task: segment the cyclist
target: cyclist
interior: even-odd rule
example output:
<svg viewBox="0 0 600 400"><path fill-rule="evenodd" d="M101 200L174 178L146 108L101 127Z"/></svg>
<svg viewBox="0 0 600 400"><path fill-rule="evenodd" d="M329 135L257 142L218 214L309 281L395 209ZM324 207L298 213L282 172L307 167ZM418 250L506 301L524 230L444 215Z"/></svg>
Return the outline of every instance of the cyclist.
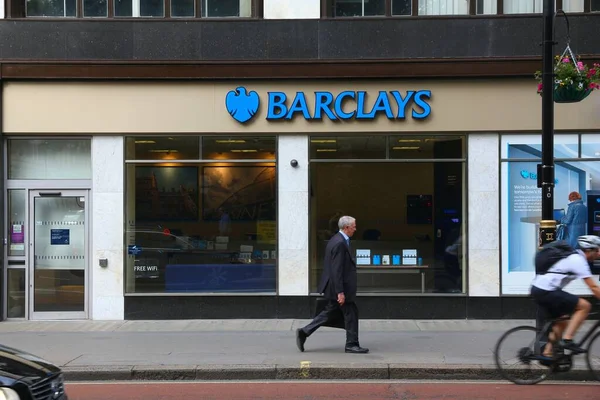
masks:
<svg viewBox="0 0 600 400"><path fill-rule="evenodd" d="M600 257L600 237L593 235L585 235L577 238L576 252L560 260L550 267L546 274L536 276L532 282L531 294L535 302L547 311L550 317L557 318L571 315L570 320L560 321L554 324L553 329L549 336L549 340L543 351L543 356L549 359L541 361L552 361L552 344L558 340L558 346L576 353L586 352L572 341L577 330L587 317L592 305L586 300L567 292L563 291L564 287L574 280L581 278L588 286L596 298L600 300L600 287L593 279L590 266L596 258Z"/></svg>

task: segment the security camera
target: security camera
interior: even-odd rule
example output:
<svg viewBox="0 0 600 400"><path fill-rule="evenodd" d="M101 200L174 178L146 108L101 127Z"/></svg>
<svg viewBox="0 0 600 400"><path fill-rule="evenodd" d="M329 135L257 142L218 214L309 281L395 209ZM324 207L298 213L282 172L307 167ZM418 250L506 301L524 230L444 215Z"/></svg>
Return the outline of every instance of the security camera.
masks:
<svg viewBox="0 0 600 400"><path fill-rule="evenodd" d="M296 159L292 159L290 162L290 165L294 168L296 168L298 165L298 161Z"/></svg>

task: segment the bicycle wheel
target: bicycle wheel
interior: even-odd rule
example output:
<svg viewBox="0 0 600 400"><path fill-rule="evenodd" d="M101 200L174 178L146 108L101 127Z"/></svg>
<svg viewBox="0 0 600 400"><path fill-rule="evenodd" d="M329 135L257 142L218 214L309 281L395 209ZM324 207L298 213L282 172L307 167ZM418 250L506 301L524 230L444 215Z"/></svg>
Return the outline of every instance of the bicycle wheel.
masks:
<svg viewBox="0 0 600 400"><path fill-rule="evenodd" d="M535 327L527 326L520 326L509 330L502 335L498 341L494 350L494 357L497 369L504 378L516 384L526 385L530 385L538 383L544 380L552 373L549 367L541 365L536 357L535 345L538 333Z"/></svg>
<svg viewBox="0 0 600 400"><path fill-rule="evenodd" d="M600 332L597 332L592 338L587 349L586 358L587 364L590 370L593 374L596 380L600 380L600 340L598 340L600 337Z"/></svg>

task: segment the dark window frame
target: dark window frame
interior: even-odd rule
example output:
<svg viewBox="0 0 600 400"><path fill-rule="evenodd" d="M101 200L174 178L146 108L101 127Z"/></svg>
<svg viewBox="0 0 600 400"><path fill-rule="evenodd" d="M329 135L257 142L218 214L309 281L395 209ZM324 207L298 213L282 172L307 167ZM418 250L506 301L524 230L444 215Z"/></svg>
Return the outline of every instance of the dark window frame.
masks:
<svg viewBox="0 0 600 400"><path fill-rule="evenodd" d="M321 18L326 19L333 18L337 19L360 18L402 18L424 16L418 14L418 4L419 0L411 0L411 15L392 15L392 0L385 0L385 15L376 16L338 17L334 17L335 0L321 0ZM464 15L489 17L505 15L503 11L504 5L504 0L496 0L497 4L497 10L496 14L477 14L477 0L469 0L469 10L468 14L444 15L429 15L425 17L440 17L451 18ZM584 0L584 6L583 13L595 13L600 12L600 10L592 12L591 9L591 4L592 0ZM556 9L559 10L563 8L563 0L556 0ZM507 14L510 15L530 15L528 14ZM536 13L532 15L541 15L541 13Z"/></svg>
<svg viewBox="0 0 600 400"><path fill-rule="evenodd" d="M164 4L164 15L161 17L115 17L114 12L114 0L107 0L108 14L106 17L83 17L83 0L77 0L77 11L75 17L27 17L26 12L26 4L27 0L5 0L5 19L17 19L21 18L50 20L81 19L87 20L110 19L127 19L142 20L146 19L157 20L171 19L176 20L205 19L218 20L259 19L263 19L264 0L251 0L251 17L201 17L202 13L202 0L194 0L195 6L195 15L192 17L171 17L171 0L163 0Z"/></svg>

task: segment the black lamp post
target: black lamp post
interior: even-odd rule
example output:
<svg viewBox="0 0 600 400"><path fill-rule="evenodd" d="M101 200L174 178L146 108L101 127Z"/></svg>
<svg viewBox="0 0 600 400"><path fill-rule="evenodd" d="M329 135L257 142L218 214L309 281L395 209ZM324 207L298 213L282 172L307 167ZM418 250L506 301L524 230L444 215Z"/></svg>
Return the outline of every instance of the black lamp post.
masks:
<svg viewBox="0 0 600 400"><path fill-rule="evenodd" d="M542 164L537 165L537 184L542 190L542 212L540 224L538 245L540 247L555 240L556 228L556 222L553 218L554 198L554 156L553 152L554 138L554 103L553 48L554 44L553 29L555 10L555 0L543 0L543 50L542 59L543 63L542 70Z"/></svg>

